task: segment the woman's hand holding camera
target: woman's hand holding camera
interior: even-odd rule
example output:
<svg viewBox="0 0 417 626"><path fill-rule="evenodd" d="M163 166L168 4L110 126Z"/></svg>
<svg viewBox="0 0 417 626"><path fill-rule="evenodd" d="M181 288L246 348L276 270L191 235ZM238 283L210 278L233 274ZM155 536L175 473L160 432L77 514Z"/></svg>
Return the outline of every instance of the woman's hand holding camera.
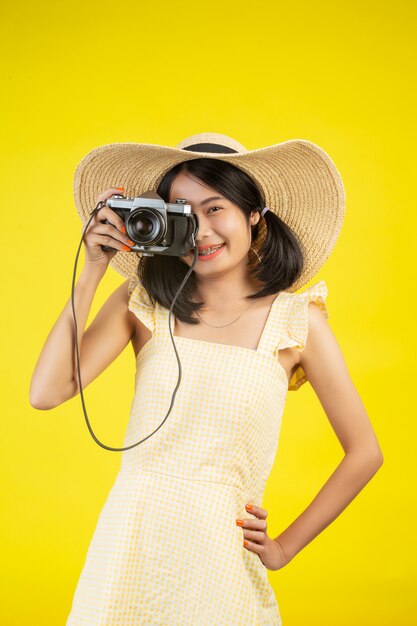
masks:
<svg viewBox="0 0 417 626"><path fill-rule="evenodd" d="M127 251L136 244L127 237L123 220L110 207L104 206L96 212L83 237L85 256L85 265L105 272L111 259L116 255L119 250ZM109 188L103 192L97 197L96 206L100 201L105 202L112 196L123 192L124 188ZM109 246L116 249L109 251L104 251L101 246ZM82 232L86 226L83 224ZM103 223L107 219L109 223Z"/></svg>

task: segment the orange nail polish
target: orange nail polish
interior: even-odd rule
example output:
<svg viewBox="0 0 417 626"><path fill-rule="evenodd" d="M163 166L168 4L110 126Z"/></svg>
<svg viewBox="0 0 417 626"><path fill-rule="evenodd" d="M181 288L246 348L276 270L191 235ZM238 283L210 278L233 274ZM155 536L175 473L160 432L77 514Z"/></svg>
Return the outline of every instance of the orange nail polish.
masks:
<svg viewBox="0 0 417 626"><path fill-rule="evenodd" d="M121 231L125 234L126 234L126 228L123 224L121 227Z"/></svg>
<svg viewBox="0 0 417 626"><path fill-rule="evenodd" d="M122 248L123 250L128 251L130 250L130 247L126 245L123 245Z"/></svg>
<svg viewBox="0 0 417 626"><path fill-rule="evenodd" d="M249 544L247 540L244 540L243 543L245 546L248 546Z"/></svg>
<svg viewBox="0 0 417 626"><path fill-rule="evenodd" d="M236 525L239 526L243 526L244 523L243 520L241 520L237 519L236 521Z"/></svg>
<svg viewBox="0 0 417 626"><path fill-rule="evenodd" d="M247 510L251 511L253 508L254 507L250 504L247 504L246 506Z"/></svg>
<svg viewBox="0 0 417 626"><path fill-rule="evenodd" d="M130 246L134 246L135 244L135 242L134 242L129 239L128 238L128 243Z"/></svg>
<svg viewBox="0 0 417 626"><path fill-rule="evenodd" d="M122 187L120 187L115 188L119 191L123 191L126 189Z"/></svg>

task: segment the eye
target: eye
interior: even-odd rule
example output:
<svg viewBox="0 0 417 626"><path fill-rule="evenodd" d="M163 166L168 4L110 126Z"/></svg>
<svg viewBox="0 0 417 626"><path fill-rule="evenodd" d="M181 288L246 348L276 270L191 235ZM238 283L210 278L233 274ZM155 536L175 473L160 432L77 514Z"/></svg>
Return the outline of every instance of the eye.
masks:
<svg viewBox="0 0 417 626"><path fill-rule="evenodd" d="M221 207L211 207L208 212L210 212L212 209L217 208L217 209L221 209Z"/></svg>

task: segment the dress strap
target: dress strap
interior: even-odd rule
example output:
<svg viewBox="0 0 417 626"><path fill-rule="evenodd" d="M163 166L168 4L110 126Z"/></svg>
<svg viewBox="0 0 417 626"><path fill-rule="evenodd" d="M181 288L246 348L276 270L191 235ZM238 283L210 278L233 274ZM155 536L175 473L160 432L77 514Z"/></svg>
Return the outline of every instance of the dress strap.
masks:
<svg viewBox="0 0 417 626"><path fill-rule="evenodd" d="M298 293L281 291L273 302L258 348L260 352L277 356L277 351L287 347L295 347L302 352L306 344L308 331L308 306L310 302L315 302L320 306L326 318L330 317L325 303L328 293L326 282L322 280Z"/></svg>
<svg viewBox="0 0 417 626"><path fill-rule="evenodd" d="M292 303L291 298L292 293L281 291L275 298L272 303L261 337L257 350L258 353L266 355L273 356L277 343L277 339L281 336L286 324Z"/></svg>
<svg viewBox="0 0 417 626"><path fill-rule="evenodd" d="M138 277L134 274L130 278L128 286L129 301L128 306L129 310L133 312L136 316L152 333L152 335L159 336L166 334L169 335L169 331L167 325L167 321L164 316L164 309L160 306L158 302L153 302Z"/></svg>
<svg viewBox="0 0 417 626"><path fill-rule="evenodd" d="M156 303L155 320L156 318L156 331L158 336L167 338L171 340L169 329L169 320L170 314L169 310L158 303ZM175 317L172 311L171 318L171 325L172 335L175 331L174 327L175 323Z"/></svg>

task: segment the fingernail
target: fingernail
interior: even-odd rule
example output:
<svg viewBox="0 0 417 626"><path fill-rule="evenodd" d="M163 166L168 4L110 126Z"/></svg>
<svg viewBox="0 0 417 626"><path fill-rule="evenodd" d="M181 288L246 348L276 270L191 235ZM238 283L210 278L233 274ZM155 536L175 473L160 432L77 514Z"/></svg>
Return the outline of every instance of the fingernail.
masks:
<svg viewBox="0 0 417 626"><path fill-rule="evenodd" d="M124 245L122 247L123 250L128 251L132 248L128 247L130 246Z"/></svg>
<svg viewBox="0 0 417 626"><path fill-rule="evenodd" d="M126 228L123 224L121 227L121 231L125 234L126 234Z"/></svg>
<svg viewBox="0 0 417 626"><path fill-rule="evenodd" d="M253 508L254 507L250 504L247 504L246 506L247 510L251 511Z"/></svg>
<svg viewBox="0 0 417 626"><path fill-rule="evenodd" d="M128 238L128 243L130 246L134 246L135 244L135 242L134 242L129 239Z"/></svg>
<svg viewBox="0 0 417 626"><path fill-rule="evenodd" d="M122 187L120 187L115 188L119 191L123 191L126 189Z"/></svg>
<svg viewBox="0 0 417 626"><path fill-rule="evenodd" d="M243 520L241 520L237 519L236 521L236 525L239 526L243 526L244 523Z"/></svg>

